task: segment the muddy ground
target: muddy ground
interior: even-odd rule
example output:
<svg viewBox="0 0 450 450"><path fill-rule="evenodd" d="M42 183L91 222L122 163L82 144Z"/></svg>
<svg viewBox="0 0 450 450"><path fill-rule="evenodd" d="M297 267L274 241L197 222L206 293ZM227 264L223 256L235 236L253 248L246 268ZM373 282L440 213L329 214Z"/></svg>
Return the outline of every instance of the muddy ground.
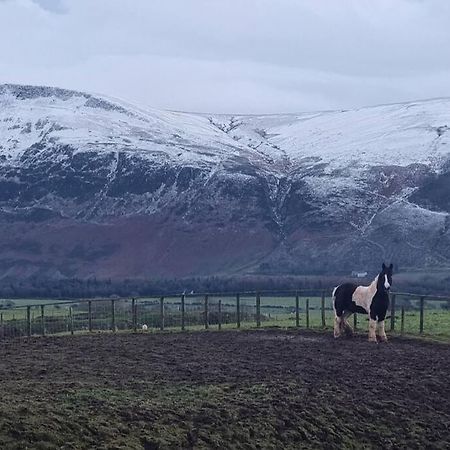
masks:
<svg viewBox="0 0 450 450"><path fill-rule="evenodd" d="M327 333L301 331L257 330L160 334L103 334L40 338L18 341L0 342L0 449L93 448L156 449L161 448L260 448L268 449L403 448L407 449L450 448L450 345L394 338L387 344L368 344L365 335L337 342Z"/></svg>

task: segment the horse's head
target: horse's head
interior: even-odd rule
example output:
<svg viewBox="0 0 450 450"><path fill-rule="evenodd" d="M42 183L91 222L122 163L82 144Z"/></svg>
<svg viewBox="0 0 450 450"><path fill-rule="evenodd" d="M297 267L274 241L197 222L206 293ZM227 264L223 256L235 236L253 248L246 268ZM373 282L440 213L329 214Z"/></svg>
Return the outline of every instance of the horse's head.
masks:
<svg viewBox="0 0 450 450"><path fill-rule="evenodd" d="M386 266L383 262L382 267L382 269L378 276L377 290L381 292L384 292L389 290L392 284L393 263L392 265L392 263L388 266Z"/></svg>

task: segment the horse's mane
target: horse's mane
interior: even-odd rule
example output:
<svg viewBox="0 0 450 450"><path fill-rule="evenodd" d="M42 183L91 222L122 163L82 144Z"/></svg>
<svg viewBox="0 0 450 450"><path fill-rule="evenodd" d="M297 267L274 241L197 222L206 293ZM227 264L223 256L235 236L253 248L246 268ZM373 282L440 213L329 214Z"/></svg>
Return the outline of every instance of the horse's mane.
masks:
<svg viewBox="0 0 450 450"><path fill-rule="evenodd" d="M377 286L376 285L378 284L379 274L377 274L373 281L370 283L368 287L372 286L373 285Z"/></svg>

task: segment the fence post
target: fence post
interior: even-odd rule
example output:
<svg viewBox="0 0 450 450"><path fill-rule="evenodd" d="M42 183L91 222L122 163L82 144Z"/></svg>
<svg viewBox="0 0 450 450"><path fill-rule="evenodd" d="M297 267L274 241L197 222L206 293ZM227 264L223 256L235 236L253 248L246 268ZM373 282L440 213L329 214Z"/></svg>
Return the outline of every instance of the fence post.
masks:
<svg viewBox="0 0 450 450"><path fill-rule="evenodd" d="M89 332L92 332L92 302L90 299L88 302L88 326Z"/></svg>
<svg viewBox="0 0 450 450"><path fill-rule="evenodd" d="M259 327L261 326L260 307L260 295L258 292L256 295L256 326Z"/></svg>
<svg viewBox="0 0 450 450"><path fill-rule="evenodd" d="M326 327L325 314L325 291L322 292L321 301L321 314L322 328L324 328Z"/></svg>
<svg viewBox="0 0 450 450"><path fill-rule="evenodd" d="M218 329L221 330L222 328L222 301L223 300L219 299L218 306Z"/></svg>
<svg viewBox="0 0 450 450"><path fill-rule="evenodd" d="M181 330L184 331L185 329L185 297L184 293L181 297Z"/></svg>
<svg viewBox="0 0 450 450"><path fill-rule="evenodd" d="M401 311L401 335L405 334L404 333L404 326L405 314L405 310L404 306L402 306Z"/></svg>
<svg viewBox="0 0 450 450"><path fill-rule="evenodd" d="M0 337L4 337L3 319L3 313L4 312L0 313Z"/></svg>
<svg viewBox="0 0 450 450"><path fill-rule="evenodd" d="M306 301L306 326L308 329L310 324L309 321L309 298L307 298Z"/></svg>
<svg viewBox="0 0 450 450"><path fill-rule="evenodd" d="M115 301L113 298L111 301L111 311L112 315L111 328L113 332L116 332L116 328L115 311Z"/></svg>
<svg viewBox="0 0 450 450"><path fill-rule="evenodd" d="M296 292L295 303L295 309L296 327L298 328L300 325L299 306L299 296L298 292Z"/></svg>
<svg viewBox="0 0 450 450"><path fill-rule="evenodd" d="M353 320L354 330L358 329L357 328L357 314L356 311L353 315Z"/></svg>
<svg viewBox="0 0 450 450"><path fill-rule="evenodd" d="M394 331L395 327L395 301L396 297L394 293L391 297L391 309L390 326L390 330L393 331Z"/></svg>
<svg viewBox="0 0 450 450"><path fill-rule="evenodd" d="M163 331L165 326L164 304L164 298L162 295L160 298L160 330Z"/></svg>
<svg viewBox="0 0 450 450"><path fill-rule="evenodd" d="M44 305L41 305L41 332L42 336L45 336L45 324Z"/></svg>
<svg viewBox="0 0 450 450"><path fill-rule="evenodd" d="M69 308L69 322L71 335L75 334L74 333L74 329L73 314L73 310L71 305Z"/></svg>
<svg viewBox="0 0 450 450"><path fill-rule="evenodd" d="M240 311L240 295L238 292L236 295L236 322L237 328L240 328L241 324Z"/></svg>
<svg viewBox="0 0 450 450"><path fill-rule="evenodd" d="M420 297L420 324L419 322L420 330L420 334L422 334L424 329L424 296Z"/></svg>
<svg viewBox="0 0 450 450"><path fill-rule="evenodd" d="M132 298L131 308L132 310L132 327L134 332L136 333L137 331L136 311L136 302L135 298Z"/></svg>
<svg viewBox="0 0 450 450"><path fill-rule="evenodd" d="M138 317L138 303L139 299L136 299L135 302L134 313L135 317L135 321L136 331L137 331L139 315Z"/></svg>
<svg viewBox="0 0 450 450"><path fill-rule="evenodd" d="M31 337L31 306L27 306L27 336L30 337Z"/></svg>
<svg viewBox="0 0 450 450"><path fill-rule="evenodd" d="M209 322L208 303L208 295L205 295L204 300L204 325L205 329L208 329L209 327Z"/></svg>

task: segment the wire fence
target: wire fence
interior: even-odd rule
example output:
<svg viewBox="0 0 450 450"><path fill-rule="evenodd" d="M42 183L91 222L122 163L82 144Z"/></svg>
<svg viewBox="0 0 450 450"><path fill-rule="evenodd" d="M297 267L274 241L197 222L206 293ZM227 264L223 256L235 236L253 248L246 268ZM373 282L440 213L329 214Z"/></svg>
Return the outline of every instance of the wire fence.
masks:
<svg viewBox="0 0 450 450"><path fill-rule="evenodd" d="M161 330L188 330L205 329L279 327L327 328L333 326L334 316L330 292L324 291L299 290L295 291L189 294L132 298L82 299L69 301L65 300L44 302L37 300L0 300L0 339L28 336L83 333L104 331L115 332L127 331L142 332ZM420 334L450 339L450 297L426 296L404 293L392 293L387 320L387 329L400 334ZM367 330L367 316L354 314L353 327L358 330Z"/></svg>

